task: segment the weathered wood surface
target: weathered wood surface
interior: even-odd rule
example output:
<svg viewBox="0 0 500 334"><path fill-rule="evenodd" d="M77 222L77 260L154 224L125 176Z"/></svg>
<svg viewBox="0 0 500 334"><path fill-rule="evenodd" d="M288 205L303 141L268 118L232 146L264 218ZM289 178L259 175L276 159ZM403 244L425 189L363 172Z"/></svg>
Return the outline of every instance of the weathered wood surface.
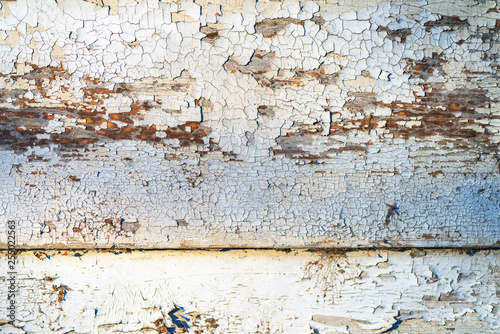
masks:
<svg viewBox="0 0 500 334"><path fill-rule="evenodd" d="M17 320L11 325L0 326L0 333L95 333L183 333L173 322L168 313L175 309L174 302L193 318L186 324L192 327L190 333L284 333L288 334L321 333L380 333L386 331L393 333L498 333L500 324L498 310L499 250L469 253L449 250L366 251L329 252L258 250L234 250L226 252L210 251L133 251L129 253L66 251L35 251L21 253L18 258ZM0 300L6 298L5 278L1 278ZM0 257L0 271L7 267L5 254ZM0 320L8 320L2 312Z"/></svg>
<svg viewBox="0 0 500 334"><path fill-rule="evenodd" d="M0 13L0 216L17 221L19 246L54 248L119 246L137 248L256 247L338 247L477 246L498 247L500 240L498 62L500 11L495 1L380 2L376 1L219 1L114 1L3 1ZM0 245L6 248L6 236L0 233Z"/></svg>

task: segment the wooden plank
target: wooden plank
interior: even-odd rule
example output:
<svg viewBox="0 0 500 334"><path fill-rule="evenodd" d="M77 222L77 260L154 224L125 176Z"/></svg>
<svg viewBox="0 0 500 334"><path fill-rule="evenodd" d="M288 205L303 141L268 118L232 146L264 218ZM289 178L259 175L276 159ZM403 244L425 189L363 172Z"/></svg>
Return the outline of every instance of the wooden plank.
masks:
<svg viewBox="0 0 500 334"><path fill-rule="evenodd" d="M10 326L0 326L0 332L25 333L65 333L71 331L79 333L182 333L182 326L174 323L184 313L191 320L183 322L194 333L379 333L391 330L396 333L426 333L471 332L498 333L500 321L496 308L498 304L498 251L482 251L469 253L450 250L365 251L329 252L254 250L232 250L227 252L213 251L138 251L127 252L65 251L45 251L23 252L18 257L16 284L16 321ZM6 300L6 281L1 280L0 299ZM3 276L7 267L7 258L3 252L0 261ZM9 321L2 306L0 319Z"/></svg>
<svg viewBox="0 0 500 334"><path fill-rule="evenodd" d="M493 2L420 2L336 1L302 2L250 1L191 2L46 0L39 3L26 1L6 2L0 10L0 195L0 215L17 223L17 245L23 248L106 248L114 246L141 249L188 248L498 247L500 243L500 174L498 146L500 139L498 68L500 14ZM7 248L6 233L0 233L0 248Z"/></svg>

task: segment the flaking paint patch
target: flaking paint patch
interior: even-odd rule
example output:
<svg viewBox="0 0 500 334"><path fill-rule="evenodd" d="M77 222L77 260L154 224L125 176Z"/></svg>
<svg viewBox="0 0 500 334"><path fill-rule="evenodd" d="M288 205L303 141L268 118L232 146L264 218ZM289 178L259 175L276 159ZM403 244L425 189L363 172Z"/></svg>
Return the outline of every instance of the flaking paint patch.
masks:
<svg viewBox="0 0 500 334"><path fill-rule="evenodd" d="M84 147L105 140L132 140L160 142L162 137L156 136L157 129L155 124L149 125L135 125L144 119L143 115L153 108L161 109L161 103L154 99L156 95L167 96L173 92L187 92L191 87L189 76L183 76L173 80L157 79L148 79L129 84L105 84L100 79L84 77L85 86L82 90L83 96L80 101L68 87L70 75L60 67L40 68L32 65L34 69L22 75L4 76L4 84L12 79L20 87L4 92L2 101L4 105L13 100L14 108L0 108L0 130L2 134L1 145L17 150L24 150L28 147L56 144L67 150ZM200 127L199 122L188 122L174 127L164 127L163 138L179 140L182 147L192 144L204 144L203 138L210 134L210 129L204 126ZM129 108L130 111L110 112L106 110L104 100L117 95L137 97ZM52 104L41 108L39 98L25 98L27 93L51 101ZM54 123L63 123L54 131L46 130ZM142 100L137 98L144 95L153 96L153 100Z"/></svg>
<svg viewBox="0 0 500 334"><path fill-rule="evenodd" d="M487 333L497 333L499 324L495 306L499 300L495 292L499 279L497 267L498 251L480 251L469 253L446 250L415 249L401 252L376 250L333 252L260 250L127 252L113 249L95 251L55 251L21 252L18 256L18 316L11 327L27 332L57 333L63 331L110 333L131 331L139 333L183 333L189 327L189 333L332 333L380 333L386 331L405 333L447 332L480 329ZM0 309L0 319L5 319L5 309ZM5 297L7 289L1 289L0 297ZM8 257L2 256L0 260L6 262ZM4 277L0 284L6 284Z"/></svg>
<svg viewBox="0 0 500 334"><path fill-rule="evenodd" d="M262 34L265 38L269 38L276 37L277 33L285 29L289 24L293 24L304 25L304 22L296 19L288 18L278 18L274 19L267 19L263 21L259 22L255 24L255 32Z"/></svg>
<svg viewBox="0 0 500 334"><path fill-rule="evenodd" d="M453 5L436 0L423 3L340 1L334 4L327 2L226 1L170 2L104 1L94 3L71 0L56 2L46 0L39 5L29 2L10 2L2 8L0 104L2 199L0 213L18 221L24 247L91 247L119 245L139 248L184 247L326 247L493 246L498 243L498 144L500 140L498 73L499 16L493 3L461 1ZM399 208L392 215L387 214L390 205Z"/></svg>

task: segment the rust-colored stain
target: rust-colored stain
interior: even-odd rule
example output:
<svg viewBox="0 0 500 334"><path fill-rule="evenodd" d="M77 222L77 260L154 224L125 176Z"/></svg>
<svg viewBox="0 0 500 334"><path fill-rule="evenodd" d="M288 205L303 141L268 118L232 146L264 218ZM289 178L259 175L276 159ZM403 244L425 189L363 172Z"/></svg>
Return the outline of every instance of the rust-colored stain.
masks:
<svg viewBox="0 0 500 334"><path fill-rule="evenodd" d="M40 251L34 251L33 253L37 259L42 260L46 259L50 259L50 256L46 253L48 252Z"/></svg>
<svg viewBox="0 0 500 334"><path fill-rule="evenodd" d="M343 133L354 130L367 130L382 127L395 136L407 139L411 137L418 138L423 138L437 135L441 135L455 145L464 145L464 147L474 147L478 145L487 152L492 151L496 146L489 141L489 132L486 126L476 121L483 119L495 119L499 117L477 113L475 108L487 108L492 101L487 95L487 91L476 88L469 89L465 88L459 88L449 91L445 90L442 84L424 84L425 96L417 96L417 102L407 103L397 101L390 104L385 104L376 100L376 95L372 93L352 93L355 99L347 103L345 107L355 112L364 112L377 106L391 108L392 115L385 117L368 115L363 119L351 121L345 121L341 124L332 123L332 133ZM413 124L410 128L404 123L417 120L419 125ZM472 123L485 131L479 131L471 127Z"/></svg>
<svg viewBox="0 0 500 334"><path fill-rule="evenodd" d="M325 298L332 298L332 302L334 301L334 297L332 294L335 288L335 284L340 280L345 273L345 254L341 251L336 250L334 251L326 251L318 253L319 257L318 260L308 261L303 268L304 273L302 279L305 280L310 280L314 282L314 286L321 292L316 297Z"/></svg>
<svg viewBox="0 0 500 334"><path fill-rule="evenodd" d="M62 150L73 150L101 142L116 140L130 140L163 143L171 139L177 139L181 147L196 146L200 154L221 149L214 141L208 138L212 131L201 122L188 122L159 131L156 124L144 125L144 118L148 111L161 108L161 99L139 100L137 90L143 92L154 91L185 92L189 90L193 80L184 70L179 81L144 80L139 83L125 83L110 85L97 78L84 77L83 100L77 100L70 84L71 75L61 67L38 67L30 64L32 70L22 75L4 75L0 79L13 81L12 89L3 91L0 96L0 145L17 151L27 151L28 147L56 145ZM431 57L415 60L409 59L404 71L411 75L410 82L420 84L425 93L415 93L416 101L410 103L398 101L388 104L378 101L376 93L352 92L343 109L357 115L349 118L337 118L330 123L329 134L324 133L320 124L315 127L296 125L293 130L276 139L282 149L274 150L274 154L284 154L290 157L310 160L326 158L343 151L365 151L371 142L364 143L335 145L338 136L344 136L356 131L368 132L375 129L396 138L424 140L429 137L439 135L445 137L438 144L483 152L494 152L496 145L489 142L490 133L486 124L478 121L495 119L499 116L476 112L478 108L489 108L491 103L497 102L489 98L487 90L480 88L463 88L447 89L443 83L426 83L430 77L445 77L442 66L446 61L443 54L433 53ZM246 65L241 65L231 56L223 67L229 72L238 72L253 76L260 85L274 89L282 87L301 87L312 80L324 85L337 84L338 73L326 73L324 65L312 70L293 69L290 76L281 75L273 63L275 56L273 52L257 50ZM256 24L256 29L267 36L275 34L289 24L302 24L298 19L269 19ZM128 112L107 112L104 101L119 94L133 98ZM449 26L466 26L468 22L457 17L443 17L439 20L425 23L428 29L438 25ZM317 136L329 136L333 148L328 148L322 153L311 154L309 145L313 145ZM380 26L378 31L385 31L391 38L403 42L411 32L407 29L393 30ZM258 106L259 117L274 118L276 106ZM201 97L194 102L205 112L213 111L214 103ZM378 107L390 109L390 116L373 116L369 111ZM484 38L494 38L500 29L500 20L496 25ZM55 123L61 124L58 131L48 130L48 125ZM470 78L478 73L466 70L465 74ZM181 113L181 110L162 110L167 113ZM493 65L497 67L495 55L490 55ZM38 98L31 99L26 97L28 91ZM215 32L206 27L207 36ZM266 76L275 71L273 78ZM386 137L378 136L381 141Z"/></svg>
<svg viewBox="0 0 500 334"><path fill-rule="evenodd" d="M127 237L131 237L139 230L140 226L140 222L136 221L126 221L122 218L106 218L105 220L90 223L88 222L83 222L72 228L72 232L75 234L79 234L84 240L97 238L99 234L106 235L119 235Z"/></svg>
<svg viewBox="0 0 500 334"><path fill-rule="evenodd" d="M220 37L219 34L218 29L208 26L202 26L200 29L201 32L207 35L201 39L204 42L208 43L212 45L215 45L216 40Z"/></svg>
<svg viewBox="0 0 500 334"><path fill-rule="evenodd" d="M52 284L52 288L53 292L55 292L57 296L57 300L60 304L65 299L67 292L71 290L66 285L60 284L59 286L53 285Z"/></svg>
<svg viewBox="0 0 500 334"><path fill-rule="evenodd" d="M73 175L71 175L68 177L71 181L78 182L81 180L81 179Z"/></svg>
<svg viewBox="0 0 500 334"><path fill-rule="evenodd" d="M305 71L300 69L294 70L294 76L289 79L282 79L278 78L269 80L268 86L272 88L277 88L282 86L293 85L301 86L303 83L303 81L318 80L320 84L326 85L335 84L338 78L338 73L325 74L325 66L320 66L318 69Z"/></svg>
<svg viewBox="0 0 500 334"><path fill-rule="evenodd" d="M346 144L339 148L330 148L323 152L316 154L309 153L309 149L313 146L314 137L320 135L308 130L301 130L289 133L283 136L278 137L276 141L281 147L281 149L272 149L273 153L277 155L284 155L290 158L296 159L309 160L327 159L338 153L351 151L364 152L371 143L366 143L362 145L352 144Z"/></svg>
<svg viewBox="0 0 500 334"><path fill-rule="evenodd" d="M330 148L319 154L310 154L310 148L314 146L315 139L321 136L328 136L333 144L335 138L348 136L352 132L369 132L376 129L385 136L377 135L379 140L384 141L386 133L395 138L426 140L430 137L440 135L443 139L434 143L439 145L462 150L470 150L480 153L491 153L497 151L497 144L490 142L489 120L498 119L499 116L478 112L477 108L490 108L496 101L490 98L487 90L480 88L461 88L447 89L443 83L426 83L431 76L441 77L445 76L442 66L446 61L441 54L433 53L431 57L415 60L409 59L405 68L406 73L411 74L410 81L422 86L423 93L415 93L415 101L411 103L396 101L387 104L377 100L377 94L369 92L349 92L350 97L343 109L353 115L363 115L350 118L337 118L331 122L329 134L321 133L321 125L313 129L309 126L295 125L295 132L286 133L277 138L277 142L282 148L274 151L275 154L284 154L292 158L309 159L325 159L336 153L344 151L364 151L372 142L354 145L343 143L340 148ZM274 106L258 106L258 114L264 117L274 117ZM373 116L372 111L377 108L384 108L391 111L389 116ZM309 71L307 75L315 75Z"/></svg>
<svg viewBox="0 0 500 334"><path fill-rule="evenodd" d="M433 75L445 76L445 74L442 68L442 64L447 62L444 59L442 54L438 54L437 52L433 52L431 57L425 57L421 60L415 60L411 59L407 60L408 64L405 68L406 73L412 74L412 77L418 78L424 80L426 80Z"/></svg>
<svg viewBox="0 0 500 334"><path fill-rule="evenodd" d="M391 204L393 205L386 204L388 208L387 209L386 215L385 217L384 224L387 226L395 215L399 215L398 210L398 206L397 208L396 204Z"/></svg>
<svg viewBox="0 0 500 334"><path fill-rule="evenodd" d="M160 333L167 333L168 328L167 327L163 319L161 318L160 318L155 321L154 322L155 327L159 334Z"/></svg>
<svg viewBox="0 0 500 334"><path fill-rule="evenodd" d="M277 138L276 141L281 147L281 149L273 149L273 154L282 155L295 159L310 160L327 159L332 157L341 152L357 152L361 153L365 152L368 146L373 144L371 142L361 143L363 144L345 143L340 144L334 139L330 137L330 144L338 146L340 147L331 147L320 153L313 154L308 150L314 146L314 142L317 137L322 136L323 126L318 122L311 125L303 124L294 124L297 129L295 132L289 132ZM267 111L268 107L263 110Z"/></svg>
<svg viewBox="0 0 500 334"><path fill-rule="evenodd" d="M193 144L197 144L201 145L204 144L204 138L208 136L211 132L210 128L202 126L200 122L186 122L185 124L170 128L165 131L168 139L177 139L180 141L180 145L185 147Z"/></svg>
<svg viewBox="0 0 500 334"><path fill-rule="evenodd" d="M263 105L258 107L258 114L261 116L266 117L270 117L270 118L274 117L275 113L274 108L273 106L267 106Z"/></svg>

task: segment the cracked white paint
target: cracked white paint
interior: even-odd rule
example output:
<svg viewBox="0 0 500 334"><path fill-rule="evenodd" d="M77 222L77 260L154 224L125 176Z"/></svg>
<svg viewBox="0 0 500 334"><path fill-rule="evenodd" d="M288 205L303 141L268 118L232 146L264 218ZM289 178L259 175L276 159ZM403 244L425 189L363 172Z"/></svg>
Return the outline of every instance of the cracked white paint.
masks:
<svg viewBox="0 0 500 334"><path fill-rule="evenodd" d="M5 93L0 101L2 138L0 192L0 214L19 223L19 243L25 247L91 247L118 245L137 248L235 247L496 246L500 237L499 159L498 59L500 11L495 1L426 1L422 2L342 1L301 2L297 1L115 1L5 1L0 12L0 89Z"/></svg>
<svg viewBox="0 0 500 334"><path fill-rule="evenodd" d="M175 317L187 316L193 333L447 333L498 332L498 251L442 250L363 250L327 253L316 248L349 247L498 247L500 243L500 121L498 80L500 36L500 8L497 1L365 1L329 0L315 1L219 0L215 1L101 0L1 1L0 12L0 216L16 222L17 248L69 249L125 247L134 249L177 248L315 248L311 251L239 250L221 251L39 251L21 253L17 259L17 320L7 325L6 308L0 307L0 333L184 333ZM0 256L0 299L6 301L7 257ZM7 248L6 225L0 222L0 247Z"/></svg>
<svg viewBox="0 0 500 334"><path fill-rule="evenodd" d="M198 327L194 326L190 332L203 333L312 333L315 328L317 333L379 333L390 329L395 333L446 333L456 326L458 333L476 332L497 333L500 325L498 314L498 251L481 251L469 254L452 250L362 251L333 252L232 250L227 252L213 251L155 251L123 253L40 251L21 253L18 258L18 317L13 325L22 333L65 333L69 331L80 333L162 333L159 322L168 328L172 326L168 312L174 308L174 303L185 308L185 313L196 312L201 315ZM6 268L6 256L2 256L0 268ZM1 288L0 299L6 299L6 289ZM0 327L0 332L5 333L9 327ZM7 283L2 276L2 286Z"/></svg>

